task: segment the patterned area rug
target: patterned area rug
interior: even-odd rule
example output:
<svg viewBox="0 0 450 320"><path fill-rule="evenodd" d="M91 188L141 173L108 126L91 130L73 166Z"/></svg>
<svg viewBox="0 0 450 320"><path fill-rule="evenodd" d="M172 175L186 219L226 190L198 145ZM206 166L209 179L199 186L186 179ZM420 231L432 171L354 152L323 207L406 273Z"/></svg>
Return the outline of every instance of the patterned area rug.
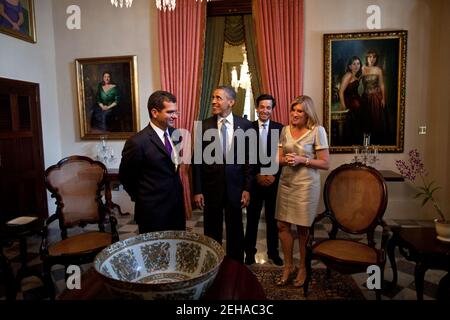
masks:
<svg viewBox="0 0 450 320"><path fill-rule="evenodd" d="M364 296L353 279L347 275L343 275L333 271L332 270L330 279L326 279L326 270L321 268L314 269L312 281L310 284L308 296L306 299L303 294L303 288L295 288L292 284L282 287L275 286L275 281L281 274L283 268L272 266L264 266L252 265L250 268L255 274L265 291L268 300L366 300Z"/></svg>

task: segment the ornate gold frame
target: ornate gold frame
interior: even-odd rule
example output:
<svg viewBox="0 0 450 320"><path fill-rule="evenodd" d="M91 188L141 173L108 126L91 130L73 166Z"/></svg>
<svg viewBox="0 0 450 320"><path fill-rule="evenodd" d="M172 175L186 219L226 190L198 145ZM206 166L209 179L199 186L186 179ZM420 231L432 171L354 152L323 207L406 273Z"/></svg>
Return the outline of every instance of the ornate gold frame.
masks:
<svg viewBox="0 0 450 320"><path fill-rule="evenodd" d="M114 57L104 57L79 59L75 60L78 98L78 105L80 129L80 135L81 139L99 139L103 136L107 136L108 139L126 139L139 131L139 102L138 89L137 66L137 56L116 56ZM129 130L116 130L99 132L91 128L90 123L90 117L94 107L95 101L95 94L98 83L102 81L101 77L104 71L111 72L112 78L117 84L121 93L119 105L120 110L119 116L117 121L120 121L120 127L127 127ZM122 75L129 73L126 77Z"/></svg>
<svg viewBox="0 0 450 320"><path fill-rule="evenodd" d="M386 100L386 107L392 109L387 109L390 122L392 144L379 145L378 150L382 152L403 152L404 146L405 95L407 42L407 31L391 31L369 32L324 34L324 125L329 135L330 153L350 153L354 151L354 145L349 145L349 141L345 141L342 128L342 121L345 121L345 110L338 111L339 100L336 101L336 87L345 71L346 65L346 59L356 56L360 57L362 64L364 64L363 53L370 49L374 49L387 54L382 58L389 67L387 71L383 69L384 78L388 77L391 85L387 90L390 103Z"/></svg>
<svg viewBox="0 0 450 320"><path fill-rule="evenodd" d="M21 4L28 14L24 19L28 24L28 28L27 32L23 32L14 30L10 28L4 26L0 26L0 32L17 38L29 42L36 43L35 15L34 4L33 0L20 0L20 4Z"/></svg>

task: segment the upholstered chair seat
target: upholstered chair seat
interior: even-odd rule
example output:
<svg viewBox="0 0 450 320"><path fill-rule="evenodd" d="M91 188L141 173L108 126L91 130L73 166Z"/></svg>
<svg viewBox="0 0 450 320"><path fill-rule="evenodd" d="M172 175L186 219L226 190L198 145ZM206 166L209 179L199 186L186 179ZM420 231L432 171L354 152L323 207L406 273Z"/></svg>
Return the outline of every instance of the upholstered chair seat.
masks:
<svg viewBox="0 0 450 320"><path fill-rule="evenodd" d="M98 250L104 248L112 243L112 234L104 232L97 232L93 231L80 234L76 235L66 239L60 241L48 247L48 252L50 256L56 256L77 254L81 254L90 252Z"/></svg>
<svg viewBox="0 0 450 320"><path fill-rule="evenodd" d="M325 259L333 259L341 261L343 263L352 263L373 264L377 264L377 250L365 244L360 243L350 240L329 240L317 244L313 246L314 255L323 257Z"/></svg>

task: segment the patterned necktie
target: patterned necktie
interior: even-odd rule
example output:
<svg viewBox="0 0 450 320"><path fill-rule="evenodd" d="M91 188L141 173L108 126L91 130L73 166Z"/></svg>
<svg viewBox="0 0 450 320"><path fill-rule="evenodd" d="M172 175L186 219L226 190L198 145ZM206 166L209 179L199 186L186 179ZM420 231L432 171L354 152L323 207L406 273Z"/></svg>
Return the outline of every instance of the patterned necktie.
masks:
<svg viewBox="0 0 450 320"><path fill-rule="evenodd" d="M172 153L172 146L169 140L169 137L167 131L164 134L164 140L165 148L169 155L173 154Z"/></svg>
<svg viewBox="0 0 450 320"><path fill-rule="evenodd" d="M267 147L267 133L268 135L267 127L267 123L264 123L260 126L262 126L262 128L260 136L260 145L262 148L262 152L263 150L264 154L268 154L266 153Z"/></svg>
<svg viewBox="0 0 450 320"><path fill-rule="evenodd" d="M222 149L224 157L226 157L227 151L227 134L226 119L223 119L222 122L221 130L222 140Z"/></svg>

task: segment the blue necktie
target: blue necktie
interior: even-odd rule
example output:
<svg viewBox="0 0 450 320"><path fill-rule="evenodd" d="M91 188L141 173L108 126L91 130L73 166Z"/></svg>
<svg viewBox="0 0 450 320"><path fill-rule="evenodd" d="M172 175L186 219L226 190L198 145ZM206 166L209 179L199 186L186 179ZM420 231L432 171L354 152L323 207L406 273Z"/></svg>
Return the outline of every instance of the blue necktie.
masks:
<svg viewBox="0 0 450 320"><path fill-rule="evenodd" d="M227 149L227 134L226 119L223 119L222 122L221 130L222 138L222 145L223 155L226 159Z"/></svg>
<svg viewBox="0 0 450 320"><path fill-rule="evenodd" d="M169 137L167 132L165 132L164 135L164 140L165 148L169 155L173 154L172 153L172 146L169 140Z"/></svg>

